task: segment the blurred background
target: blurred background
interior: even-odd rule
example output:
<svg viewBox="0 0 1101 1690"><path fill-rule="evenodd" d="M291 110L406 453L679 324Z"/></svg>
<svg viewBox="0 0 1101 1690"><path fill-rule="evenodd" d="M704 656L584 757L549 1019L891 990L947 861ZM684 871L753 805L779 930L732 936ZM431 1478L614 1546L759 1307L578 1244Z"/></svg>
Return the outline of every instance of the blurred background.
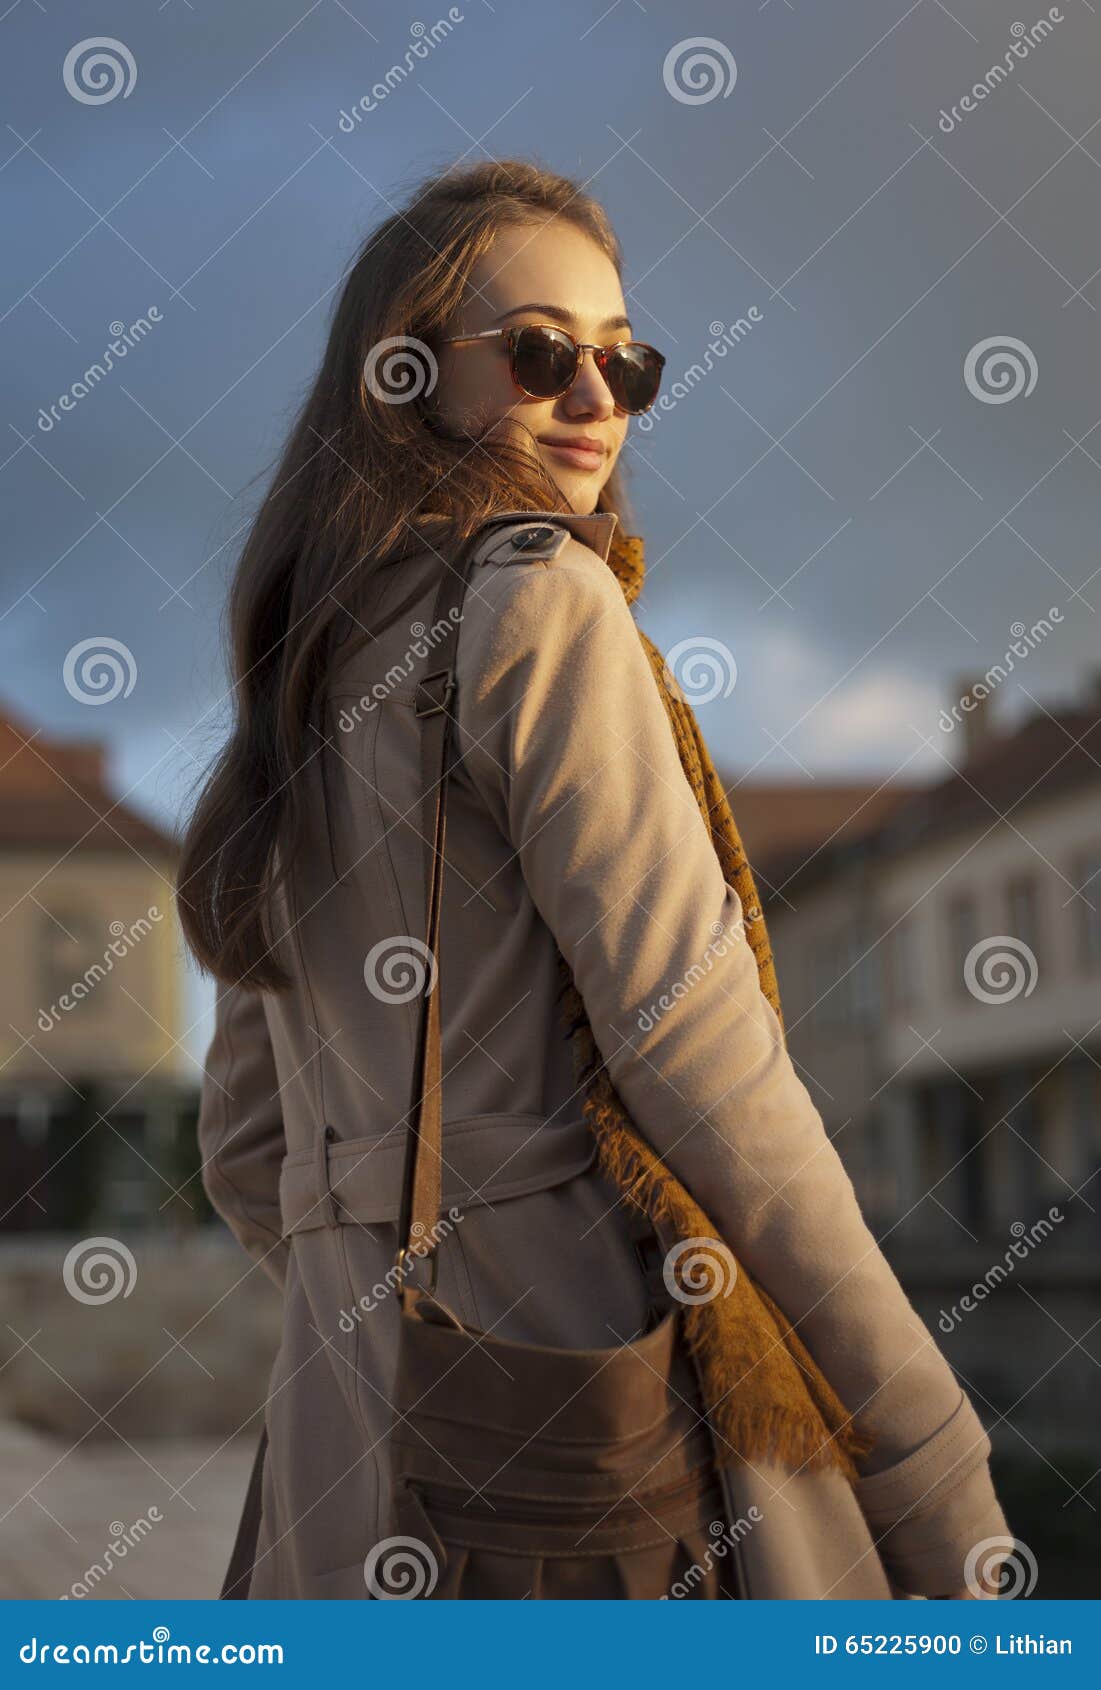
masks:
<svg viewBox="0 0 1101 1690"><path fill-rule="evenodd" d="M1021 1596L1100 1595L1101 1157L1101 402L1097 377L1101 296L1101 21L1086 0L1028 12L983 0L742 9L473 0L432 13L356 0L270 0L264 7L74 3L12 8L0 20L5 242L0 329L6 369L0 639L0 1190L0 1594L68 1599L216 1595L242 1496L279 1326L278 1296L215 1222L203 1193L193 1127L214 994L186 965L171 896L178 831L229 722L221 619L228 578L265 475L320 357L331 303L360 240L422 176L457 159L523 154L574 176L604 201L623 243L635 332L667 352L665 395L623 452L649 566L638 618L673 662L726 779L773 937L791 1053L855 1182L872 1228L984 1418L1023 1573Z"/></svg>

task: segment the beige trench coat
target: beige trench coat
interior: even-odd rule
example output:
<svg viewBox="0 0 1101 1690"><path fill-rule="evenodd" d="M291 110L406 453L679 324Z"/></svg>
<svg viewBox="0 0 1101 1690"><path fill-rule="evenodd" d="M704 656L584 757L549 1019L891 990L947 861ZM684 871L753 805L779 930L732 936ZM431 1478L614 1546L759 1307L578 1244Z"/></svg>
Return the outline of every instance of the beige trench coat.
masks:
<svg viewBox="0 0 1101 1690"><path fill-rule="evenodd" d="M868 1231L846 1172L790 1059L745 941L714 958L716 931L739 932L740 900L724 879L687 780L629 607L606 559L616 517L527 514L558 528L532 551L513 547L519 527L481 539L457 640L456 766L449 788L440 968L443 1035L444 1203L462 1215L439 1243L440 1294L468 1320L510 1341L606 1348L637 1333L647 1312L642 1275L617 1194L596 1170L556 1001L555 941L569 960L614 1083L638 1126L712 1218L741 1261L788 1314L858 1423L880 1437L857 1488L838 1477L740 1463L724 1481L750 1599L942 1595L962 1586L968 1550L1008 1528L990 1481L984 1426ZM333 745L309 765L311 833L275 930L294 987L278 995L221 990L198 1128L208 1195L251 1257L284 1290L284 1333L271 1378L253 1598L365 1598L364 1558L385 1530L389 1501L386 1447L399 1315L391 1277L417 1010L415 971L425 927L416 683L434 667L430 621L438 560L425 551L390 568L384 607L424 582L418 605L332 675ZM685 979L665 1014L646 1013Z"/></svg>

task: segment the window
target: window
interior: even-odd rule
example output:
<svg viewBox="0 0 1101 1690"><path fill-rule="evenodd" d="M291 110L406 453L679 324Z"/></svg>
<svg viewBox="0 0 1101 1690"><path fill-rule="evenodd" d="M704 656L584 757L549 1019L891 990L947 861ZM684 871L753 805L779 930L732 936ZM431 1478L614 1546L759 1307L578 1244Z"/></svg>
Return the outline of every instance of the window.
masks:
<svg viewBox="0 0 1101 1690"><path fill-rule="evenodd" d="M899 1014L915 1008L919 1000L916 926L913 916L905 916L889 930L885 940L887 985L891 1009Z"/></svg>
<svg viewBox="0 0 1101 1690"><path fill-rule="evenodd" d="M843 1017L843 987L838 985L839 975L837 942L833 939L825 940L819 939L812 945L810 975L812 1012L818 1024L824 1027L836 1026Z"/></svg>
<svg viewBox="0 0 1101 1690"><path fill-rule="evenodd" d="M979 939L977 906L973 894L965 893L952 897L947 907L947 952L950 975L949 982L953 990L961 997L970 996L965 977L965 963L968 955Z"/></svg>
<svg viewBox="0 0 1101 1690"><path fill-rule="evenodd" d="M1077 895L1072 897L1066 908L1076 931L1076 955L1080 966L1087 971L1101 971L1101 845L1085 850L1078 859L1073 874Z"/></svg>
<svg viewBox="0 0 1101 1690"><path fill-rule="evenodd" d="M881 985L879 948L871 940L857 931L846 929L828 939L819 940L813 948L811 979L815 1013L820 1025L831 1028L864 1029L876 1024L879 1014Z"/></svg>
<svg viewBox="0 0 1101 1690"><path fill-rule="evenodd" d="M125 1231L143 1226L155 1221L164 1193L152 1155L150 1124L146 1114L139 1109L112 1109L107 1113L97 1192L98 1212L104 1224Z"/></svg>
<svg viewBox="0 0 1101 1690"><path fill-rule="evenodd" d="M1012 878L1007 887L1007 931L1009 935L1026 945L1039 962L1041 945L1039 915L1039 887L1036 875L1023 875Z"/></svg>
<svg viewBox="0 0 1101 1690"><path fill-rule="evenodd" d="M38 950L42 1003L47 1006L55 1006L64 994L72 994L79 981L76 999L94 997L94 987L100 983L100 971L104 968L102 930L85 909L57 905L54 909L42 912L40 918Z"/></svg>
<svg viewBox="0 0 1101 1690"><path fill-rule="evenodd" d="M879 1022L882 990L880 947L866 934L858 931L849 935L845 964L850 971L848 975L850 1017L857 1028L869 1029Z"/></svg>

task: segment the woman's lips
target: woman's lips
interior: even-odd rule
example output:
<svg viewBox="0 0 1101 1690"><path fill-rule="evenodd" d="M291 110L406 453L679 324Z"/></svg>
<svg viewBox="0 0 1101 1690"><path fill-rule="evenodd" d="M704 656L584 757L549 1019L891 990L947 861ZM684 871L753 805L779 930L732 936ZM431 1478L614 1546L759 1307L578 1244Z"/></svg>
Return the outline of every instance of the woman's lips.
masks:
<svg viewBox="0 0 1101 1690"><path fill-rule="evenodd" d="M545 447L566 463L581 470L592 471L599 468L605 456L604 450L597 448L590 448L574 445L559 445L544 441Z"/></svg>

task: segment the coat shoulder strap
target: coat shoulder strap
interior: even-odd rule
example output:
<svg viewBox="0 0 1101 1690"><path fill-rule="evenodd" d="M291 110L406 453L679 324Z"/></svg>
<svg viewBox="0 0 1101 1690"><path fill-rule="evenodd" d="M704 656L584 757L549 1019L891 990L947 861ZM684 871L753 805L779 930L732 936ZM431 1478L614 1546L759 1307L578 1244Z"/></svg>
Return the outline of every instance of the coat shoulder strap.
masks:
<svg viewBox="0 0 1101 1690"><path fill-rule="evenodd" d="M506 564L512 562L550 561L559 554L570 538L570 531L564 525L543 519L518 517L495 524L492 534L476 548L474 562L479 563Z"/></svg>

